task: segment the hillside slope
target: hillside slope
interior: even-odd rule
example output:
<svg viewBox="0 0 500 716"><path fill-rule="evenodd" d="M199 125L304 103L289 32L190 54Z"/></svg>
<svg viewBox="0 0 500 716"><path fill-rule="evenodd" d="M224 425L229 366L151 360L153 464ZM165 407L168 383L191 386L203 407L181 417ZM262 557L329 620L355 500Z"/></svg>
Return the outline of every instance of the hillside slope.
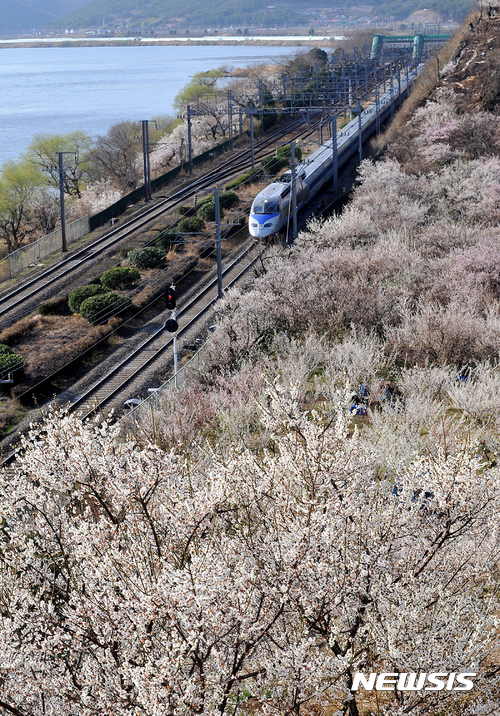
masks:
<svg viewBox="0 0 500 716"><path fill-rule="evenodd" d="M0 23L0 34L5 34L16 33L38 28L48 22L54 22L62 15L75 11L87 3L87 0L14 0L11 2L1 2Z"/></svg>
<svg viewBox="0 0 500 716"><path fill-rule="evenodd" d="M405 121L405 106L384 140L389 143L380 161L365 161L359 170L360 182L345 212L326 221L311 221L308 232L302 232L289 255L278 250L250 291L231 291L222 307L219 326L205 352L207 369L212 371L211 381L201 380L207 406L215 411L219 394L227 390L229 374L236 403L243 383L256 382L265 369L276 375L295 375L303 383L302 402L317 405L328 400L347 378L355 390L363 384L362 414L369 416L364 431L369 439L371 425L391 436L390 454L399 460L412 460L413 450L426 448L445 422L448 448L467 422L467 429L485 445L487 453L500 454L500 410L495 398L500 386L500 115L500 17L477 23L440 62L440 81L436 84L436 57L429 59L428 74L434 82L429 94L424 81L407 102L415 108ZM194 384L183 399L189 405L195 394L200 405L200 384ZM175 411L159 418L170 431L176 420ZM329 380L310 380L317 370ZM186 421L181 428L189 432Z"/></svg>
<svg viewBox="0 0 500 716"><path fill-rule="evenodd" d="M500 701L500 632L498 623L500 476L500 123L495 96L481 91L479 78L498 37L496 24L477 26L442 70L443 80L432 93L420 82L417 107L381 160L362 162L359 184L346 211L328 220L313 222L293 246L269 245L250 286L230 288L221 302L216 329L197 360L186 366L187 385L162 392L119 425L111 413L86 421L51 407L42 426L34 426L16 463L0 473L0 513L2 517L2 702L5 712L38 716L161 714L239 716L253 714L423 716L494 716ZM360 673L382 685L356 689ZM458 673L467 689L452 687ZM436 57L428 65L436 81Z"/></svg>
<svg viewBox="0 0 500 716"><path fill-rule="evenodd" d="M414 11L426 8L436 10L445 18L451 16L455 19L465 16L474 0L406 0L402 2L373 0L366 4L340 0L333 5L319 5L311 0L293 0L281 1L271 4L266 0L255 0L250 5L240 0L222 0L216 4L195 0L187 4L181 0L145 0L140 3L136 0L92 0L78 11L64 16L62 20L66 27L122 27L135 28L143 33L168 26L185 28L230 27L249 26L280 27L298 25L302 26L319 22L327 23L359 17L385 19L405 19Z"/></svg>
<svg viewBox="0 0 500 716"><path fill-rule="evenodd" d="M486 18L477 22L474 28L462 42L458 52L448 66L440 82L440 87L450 89L456 96L458 105L462 111L472 111L476 110L497 111L500 101L500 18L494 17L489 22Z"/></svg>

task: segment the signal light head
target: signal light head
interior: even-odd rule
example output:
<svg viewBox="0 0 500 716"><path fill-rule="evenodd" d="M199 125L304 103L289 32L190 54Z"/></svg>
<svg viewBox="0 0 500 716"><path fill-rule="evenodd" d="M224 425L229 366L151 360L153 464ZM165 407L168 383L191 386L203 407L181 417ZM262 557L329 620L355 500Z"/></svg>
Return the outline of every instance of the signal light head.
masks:
<svg viewBox="0 0 500 716"><path fill-rule="evenodd" d="M171 286L166 292L165 296L166 300L166 305L167 309L174 309L176 305L176 300L175 289Z"/></svg>

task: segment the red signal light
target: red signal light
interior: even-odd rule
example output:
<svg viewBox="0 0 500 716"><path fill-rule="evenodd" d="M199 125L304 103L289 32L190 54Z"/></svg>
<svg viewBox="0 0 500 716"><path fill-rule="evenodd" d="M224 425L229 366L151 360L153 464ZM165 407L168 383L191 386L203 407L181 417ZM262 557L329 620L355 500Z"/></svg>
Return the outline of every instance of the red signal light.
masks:
<svg viewBox="0 0 500 716"><path fill-rule="evenodd" d="M167 309L174 309L176 305L176 300L175 289L171 286L166 292L165 296L166 298L166 305Z"/></svg>

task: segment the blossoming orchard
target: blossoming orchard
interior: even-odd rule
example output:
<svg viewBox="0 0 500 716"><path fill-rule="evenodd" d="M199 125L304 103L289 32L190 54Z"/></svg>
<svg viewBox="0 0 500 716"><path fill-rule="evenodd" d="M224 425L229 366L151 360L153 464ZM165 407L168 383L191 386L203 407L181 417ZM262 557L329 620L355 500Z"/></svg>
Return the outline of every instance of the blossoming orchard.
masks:
<svg viewBox="0 0 500 716"><path fill-rule="evenodd" d="M345 406L340 398L328 421L314 411L299 411L296 386L273 384L259 409L260 429L266 431L266 448L252 451L237 435L193 446L188 458L183 450L165 451L151 442L118 440L118 429L107 422L82 424L78 419L55 411L25 441L25 452L15 471L2 473L2 512L0 708L16 715L231 714L266 713L395 714L493 714L497 706L498 596L495 571L499 553L498 516L500 501L498 472L477 456L477 446L465 443L453 456L441 451L401 469L395 482L377 477L374 454L348 428ZM389 693L351 692L353 673L362 672L475 672L474 689L464 694L445 690Z"/></svg>
<svg viewBox="0 0 500 716"><path fill-rule="evenodd" d="M500 166L499 17L496 36L474 30L441 66L438 90L434 58L430 100L421 88L410 119L404 105L380 142L387 143L384 157L360 164L360 183L344 211L327 219L312 219L292 247L269 246L249 286L234 286L219 303L215 329L181 388L156 392L154 403L115 423L115 416L85 422L55 406L25 438L17 462L0 470L0 714L20 716L498 716L500 700L500 351ZM135 129L124 122L96 143L97 183L78 202L108 200L140 175ZM173 121L151 158L154 170L184 156L185 128ZM41 190L30 168L23 165L19 172L11 165L11 182L25 188L26 207ZM17 329L5 328L0 342L15 343L43 316L30 316ZM200 151L216 128L204 121L193 125ZM50 224L55 214L35 202L34 223Z"/></svg>

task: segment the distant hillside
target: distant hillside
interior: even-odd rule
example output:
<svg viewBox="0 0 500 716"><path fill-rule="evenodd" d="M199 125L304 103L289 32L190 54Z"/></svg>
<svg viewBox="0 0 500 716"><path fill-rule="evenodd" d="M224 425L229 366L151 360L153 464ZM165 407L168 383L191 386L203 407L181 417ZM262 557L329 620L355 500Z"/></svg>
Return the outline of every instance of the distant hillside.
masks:
<svg viewBox="0 0 500 716"><path fill-rule="evenodd" d="M337 0L331 3L313 0L254 0L250 3L240 0L220 0L216 4L204 0L83 0L0 0L0 34L15 33L44 27L55 30L90 28L94 29L123 30L145 35L159 30L213 29L232 26L243 30L247 27L286 27L324 24L328 27L336 21L352 21L358 18L380 20L391 18L403 20L416 10L425 8L437 11L445 18L461 19L474 4L474 0L368 0L367 4L353 0Z"/></svg>
<svg viewBox="0 0 500 716"><path fill-rule="evenodd" d="M28 31L37 28L49 22L55 21L62 15L77 10L88 2L87 0L0 0L0 34L7 34Z"/></svg>
<svg viewBox="0 0 500 716"><path fill-rule="evenodd" d="M247 27L252 26L277 27L315 24L319 21L329 24L336 20L376 17L380 19L391 17L398 19L405 19L414 11L425 8L435 10L445 18L451 16L455 19L465 16L474 4L474 0L373 0L366 4L352 0L341 0L328 4L314 0L254 0L250 3L240 0L220 0L216 4L202 0L101 0L91 0L75 12L62 16L64 28L89 28L126 29L144 34L160 29L190 28Z"/></svg>
<svg viewBox="0 0 500 716"><path fill-rule="evenodd" d="M388 17L392 16L397 19L405 19L411 15L415 11L423 9L433 10L440 13L443 17L458 20L464 18L477 3L472 0L423 0L419 2L419 0L374 0L373 4L376 12L380 15Z"/></svg>
<svg viewBox="0 0 500 716"><path fill-rule="evenodd" d="M82 27L96 27L107 26L117 22L127 27L135 27L143 32L170 24L184 27L227 26L234 24L251 24L265 20L282 24L283 11L266 10L270 0L254 0L251 4L238 0L221 0L217 3L210 3L205 0L192 0L188 3L184 0L111 0L92 0L79 10L64 18L67 25L75 28Z"/></svg>

